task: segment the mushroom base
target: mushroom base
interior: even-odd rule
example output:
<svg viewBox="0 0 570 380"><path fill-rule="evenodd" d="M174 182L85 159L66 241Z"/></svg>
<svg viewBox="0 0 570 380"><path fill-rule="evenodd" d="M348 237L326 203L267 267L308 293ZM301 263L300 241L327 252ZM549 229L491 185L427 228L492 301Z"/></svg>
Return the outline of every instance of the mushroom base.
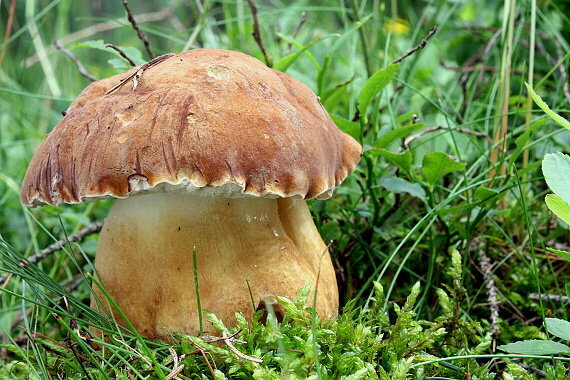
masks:
<svg viewBox="0 0 570 380"><path fill-rule="evenodd" d="M272 199L264 198L210 198L189 194L149 194L115 201L100 234L95 267L99 279L107 291L139 333L153 339L169 339L169 332L199 334L199 312L197 304L193 256L196 251L199 295L202 309L211 311L228 326L236 325L235 313L239 312L249 319L255 310L280 295L293 300L301 288L309 283L318 289L316 310L321 318L328 319L338 314L338 291L335 274L327 248L317 231L305 201L291 198ZM94 286L95 294L101 302L92 301L92 307L100 310L100 305L107 305L101 290ZM204 318L204 334L216 334L214 327Z"/></svg>

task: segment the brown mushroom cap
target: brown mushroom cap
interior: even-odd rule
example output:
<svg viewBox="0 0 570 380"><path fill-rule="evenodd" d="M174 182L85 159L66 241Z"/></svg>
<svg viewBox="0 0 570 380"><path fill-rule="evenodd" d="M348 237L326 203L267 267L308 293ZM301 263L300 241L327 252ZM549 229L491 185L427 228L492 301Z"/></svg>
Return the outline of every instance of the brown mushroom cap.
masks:
<svg viewBox="0 0 570 380"><path fill-rule="evenodd" d="M109 197L124 198L134 194L158 191L189 192L198 190L219 193L226 197L255 196L278 197L327 198L355 167L361 155L362 147L351 137L338 129L316 96L307 86L285 74L267 67L257 59L238 52L212 49L196 49L172 57L143 71L135 88L132 80L113 93L104 94L134 71L113 76L93 83L86 88L70 106L65 116L41 144L31 162L22 185L21 200L25 205L34 205L87 202Z"/></svg>

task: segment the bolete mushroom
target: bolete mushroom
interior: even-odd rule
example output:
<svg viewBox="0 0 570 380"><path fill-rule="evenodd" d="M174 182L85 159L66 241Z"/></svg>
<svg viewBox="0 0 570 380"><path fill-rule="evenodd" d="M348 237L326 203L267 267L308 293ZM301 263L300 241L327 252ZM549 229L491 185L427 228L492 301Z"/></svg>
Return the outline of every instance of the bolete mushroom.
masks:
<svg viewBox="0 0 570 380"><path fill-rule="evenodd" d="M61 121L45 139L32 159L22 185L21 200L27 206L88 202L110 197L116 198L99 237L95 267L98 278L113 299L140 333L150 338L168 338L168 332L196 334L199 330L193 256L197 257L198 287L202 309L212 311L228 325L235 323L235 311L248 316L267 298L282 296L293 298L306 283L318 288L316 310L322 318L335 317L338 307L338 292L334 269L326 247L315 226L305 200L327 198L355 167L363 148L351 137L338 129L316 96L307 86L285 74L267 67L255 58L237 52L212 49L196 49L90 84L74 101ZM214 328L206 323L204 333L212 333ZM104 301L100 288L94 291Z"/></svg>

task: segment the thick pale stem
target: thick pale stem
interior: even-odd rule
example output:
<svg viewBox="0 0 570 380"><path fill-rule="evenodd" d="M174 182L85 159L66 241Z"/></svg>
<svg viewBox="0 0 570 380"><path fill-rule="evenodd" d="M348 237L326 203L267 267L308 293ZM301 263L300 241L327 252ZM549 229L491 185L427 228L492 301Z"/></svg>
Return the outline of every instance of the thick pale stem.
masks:
<svg viewBox="0 0 570 380"><path fill-rule="evenodd" d="M317 311L322 318L336 317L338 306L338 293L334 269L325 246L317 231L305 202L293 199L240 198L216 198L184 194L150 194L115 201L99 238L96 262L97 275L107 291L140 333L151 338L168 338L167 331L195 334L200 331L194 277L193 253L196 249L201 308L213 312L229 326L235 325L235 312L242 312L248 319L264 298L278 296L294 298L299 290L307 284L318 285ZM215 333L207 321L204 325L204 333ZM100 292L96 289L99 298L105 302Z"/></svg>

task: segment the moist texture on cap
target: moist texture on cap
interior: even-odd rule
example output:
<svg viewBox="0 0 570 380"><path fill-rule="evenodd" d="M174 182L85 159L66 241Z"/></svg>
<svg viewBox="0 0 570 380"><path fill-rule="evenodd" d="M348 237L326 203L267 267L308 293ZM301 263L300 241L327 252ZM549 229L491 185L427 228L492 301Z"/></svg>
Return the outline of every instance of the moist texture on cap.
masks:
<svg viewBox="0 0 570 380"><path fill-rule="evenodd" d="M327 198L355 167L361 156L362 148L353 138L339 130L315 95L306 85L283 73L269 68L257 59L238 52L214 49L197 49L173 56L141 71L141 67L89 84L70 106L65 116L46 137L32 159L22 185L21 202L30 206L51 204L88 202L107 197L123 198L138 194L162 191L222 194L227 197L257 196L276 197ZM123 80L125 84L110 92ZM137 70L139 75L128 79Z"/></svg>

